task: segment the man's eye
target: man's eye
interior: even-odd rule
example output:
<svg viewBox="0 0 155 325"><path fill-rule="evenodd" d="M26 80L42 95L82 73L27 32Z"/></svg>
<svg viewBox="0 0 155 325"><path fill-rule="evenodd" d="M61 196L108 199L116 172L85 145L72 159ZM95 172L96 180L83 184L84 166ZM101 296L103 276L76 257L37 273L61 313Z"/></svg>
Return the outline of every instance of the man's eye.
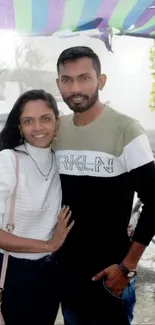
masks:
<svg viewBox="0 0 155 325"><path fill-rule="evenodd" d="M88 76L82 76L82 78L80 79L85 80L89 80L91 78Z"/></svg>
<svg viewBox="0 0 155 325"><path fill-rule="evenodd" d="M67 83L71 81L69 78L62 78L62 80L60 80L64 83Z"/></svg>

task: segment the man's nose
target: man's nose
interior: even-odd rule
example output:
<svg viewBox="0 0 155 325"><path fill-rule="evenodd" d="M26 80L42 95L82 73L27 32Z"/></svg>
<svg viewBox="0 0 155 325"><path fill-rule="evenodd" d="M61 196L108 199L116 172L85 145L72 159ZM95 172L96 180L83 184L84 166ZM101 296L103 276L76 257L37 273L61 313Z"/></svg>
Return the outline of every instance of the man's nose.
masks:
<svg viewBox="0 0 155 325"><path fill-rule="evenodd" d="M78 93L82 92L82 88L79 82L78 81L74 81L72 84L72 92L74 93Z"/></svg>

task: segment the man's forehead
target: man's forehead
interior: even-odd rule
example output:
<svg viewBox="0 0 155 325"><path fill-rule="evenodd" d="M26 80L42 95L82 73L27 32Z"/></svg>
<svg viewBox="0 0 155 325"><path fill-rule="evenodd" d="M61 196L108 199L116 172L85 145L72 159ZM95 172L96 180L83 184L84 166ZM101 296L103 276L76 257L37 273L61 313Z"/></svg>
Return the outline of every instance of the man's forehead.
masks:
<svg viewBox="0 0 155 325"><path fill-rule="evenodd" d="M59 74L62 75L75 74L76 74L76 76L78 71L78 75L90 73L92 73L94 69L93 66L92 60L88 58L82 58L72 61L66 61L63 66L62 63L59 67Z"/></svg>

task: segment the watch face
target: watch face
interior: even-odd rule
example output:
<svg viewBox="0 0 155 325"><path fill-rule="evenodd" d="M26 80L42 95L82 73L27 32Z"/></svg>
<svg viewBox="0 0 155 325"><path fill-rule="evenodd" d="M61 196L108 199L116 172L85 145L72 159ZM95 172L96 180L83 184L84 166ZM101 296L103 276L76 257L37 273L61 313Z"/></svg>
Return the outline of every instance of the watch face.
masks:
<svg viewBox="0 0 155 325"><path fill-rule="evenodd" d="M134 271L130 271L127 276L129 278L133 278L135 276L135 272Z"/></svg>

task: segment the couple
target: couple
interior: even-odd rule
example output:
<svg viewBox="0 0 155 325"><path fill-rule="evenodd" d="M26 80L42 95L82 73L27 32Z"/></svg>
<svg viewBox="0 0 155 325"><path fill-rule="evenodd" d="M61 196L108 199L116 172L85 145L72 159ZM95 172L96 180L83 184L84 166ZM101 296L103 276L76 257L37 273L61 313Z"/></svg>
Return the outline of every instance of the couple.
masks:
<svg viewBox="0 0 155 325"><path fill-rule="evenodd" d="M4 251L10 252L2 302L2 312L6 325L54 324L60 302L62 307L65 325L99 325L130 324L134 291L132 285L136 272L136 268L139 260L155 232L155 168L153 156L145 133L138 122L102 104L99 100L99 90L103 90L107 77L101 73L101 65L98 57L89 47L73 47L62 52L57 62L58 76L57 83L63 99L72 111L74 115L62 116L59 121L59 114L55 98L42 90L31 90L20 96L12 108L0 137L0 261L2 265ZM137 192L143 204L143 209L131 244L127 233L127 228L131 214L134 192ZM14 228L12 234L6 231L11 197L17 182L17 188L14 219ZM16 163L15 152L19 161L19 178L16 177Z"/></svg>

